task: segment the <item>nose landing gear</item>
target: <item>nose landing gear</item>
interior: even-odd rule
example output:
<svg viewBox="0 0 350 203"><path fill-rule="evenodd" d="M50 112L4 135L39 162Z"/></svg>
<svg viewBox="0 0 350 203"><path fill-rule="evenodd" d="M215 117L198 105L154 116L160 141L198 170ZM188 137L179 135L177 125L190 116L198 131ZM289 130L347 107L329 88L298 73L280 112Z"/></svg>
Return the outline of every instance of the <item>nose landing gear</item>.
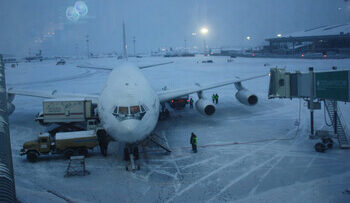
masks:
<svg viewBox="0 0 350 203"><path fill-rule="evenodd" d="M139 153L138 146L136 145L126 145L124 149L124 160L129 162L126 166L126 170L130 171L139 170L140 170L140 165L135 161L139 159Z"/></svg>

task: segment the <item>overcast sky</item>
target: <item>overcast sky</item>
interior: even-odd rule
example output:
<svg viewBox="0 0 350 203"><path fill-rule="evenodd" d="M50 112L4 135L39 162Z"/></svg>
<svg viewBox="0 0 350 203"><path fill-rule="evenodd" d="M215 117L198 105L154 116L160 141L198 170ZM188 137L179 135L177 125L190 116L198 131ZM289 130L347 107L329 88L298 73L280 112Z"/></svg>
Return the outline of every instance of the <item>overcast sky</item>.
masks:
<svg viewBox="0 0 350 203"><path fill-rule="evenodd" d="M85 0L88 7L88 14L76 22L72 22L66 18L66 10L69 6L73 6L76 1L72 0L1 0L0 13L0 53L19 55L28 55L29 51L34 52L42 48L44 55L74 55L86 53L86 35L90 35L90 46L93 53L105 53L113 51L121 52L122 45L122 21L125 20L129 53L132 46L132 39L135 35L137 52L147 52L164 47L183 47L186 38L188 46L203 46L203 35L192 36L192 32L199 32L200 26L207 26L209 30L206 40L209 47L246 47L262 45L265 38L272 37L279 33L289 33L303 30L323 25L330 25L347 23L350 19L350 4L340 0L126 0L122 1L114 0ZM252 41L245 40L246 36L251 36Z"/></svg>

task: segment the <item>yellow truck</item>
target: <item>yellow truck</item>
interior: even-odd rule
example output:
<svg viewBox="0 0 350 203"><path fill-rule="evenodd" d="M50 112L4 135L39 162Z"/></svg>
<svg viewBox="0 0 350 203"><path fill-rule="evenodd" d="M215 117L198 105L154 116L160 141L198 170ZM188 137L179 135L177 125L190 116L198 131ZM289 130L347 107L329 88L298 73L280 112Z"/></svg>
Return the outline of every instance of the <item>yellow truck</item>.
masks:
<svg viewBox="0 0 350 203"><path fill-rule="evenodd" d="M39 135L37 140L29 141L24 144L21 150L21 155L26 155L28 161L33 162L37 161L38 157L41 155L60 154L64 154L64 158L69 158L74 155L87 155L89 149L93 149L95 147L99 144L98 140L96 136L96 130L88 130L86 131L82 131L64 132L56 133L55 136L52 136L48 133L43 133Z"/></svg>

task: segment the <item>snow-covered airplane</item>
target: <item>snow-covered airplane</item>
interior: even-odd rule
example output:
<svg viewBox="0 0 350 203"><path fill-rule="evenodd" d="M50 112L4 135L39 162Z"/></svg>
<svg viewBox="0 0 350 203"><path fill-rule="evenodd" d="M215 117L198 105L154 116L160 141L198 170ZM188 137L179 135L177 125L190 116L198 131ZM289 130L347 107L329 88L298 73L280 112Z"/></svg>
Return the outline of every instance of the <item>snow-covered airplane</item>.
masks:
<svg viewBox="0 0 350 203"><path fill-rule="evenodd" d="M138 67L131 63L127 62L115 68L79 66L81 68L90 68L106 70L110 70L111 72L103 90L99 95L73 94L62 94L55 91L51 93L34 91L18 90L11 88L8 90L9 98L9 107L13 106L12 102L15 95L21 95L45 98L65 98L69 97L90 99L98 105L98 113L102 126L105 131L104 133L118 141L125 143L124 157L130 153L132 159L134 154L138 157L138 149L137 144L144 140L152 134L157 124L162 105L169 100L182 96L197 93L198 99L195 104L196 108L200 113L208 116L213 115L215 111L215 107L212 102L204 97L203 91L227 85L234 84L237 89L236 98L242 103L248 105L255 105L258 101L258 97L250 92L241 85L241 82L265 76L267 75L261 75L239 80L235 79L204 85L195 85L190 88L185 88L161 91L158 92L154 90L142 72L142 69L162 65L169 64L165 63Z"/></svg>

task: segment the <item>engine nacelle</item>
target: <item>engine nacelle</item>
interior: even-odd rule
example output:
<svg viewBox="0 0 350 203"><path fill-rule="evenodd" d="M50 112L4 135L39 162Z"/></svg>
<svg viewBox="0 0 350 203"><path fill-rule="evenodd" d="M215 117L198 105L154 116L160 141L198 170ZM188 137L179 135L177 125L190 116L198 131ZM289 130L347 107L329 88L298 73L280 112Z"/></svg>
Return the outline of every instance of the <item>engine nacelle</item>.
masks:
<svg viewBox="0 0 350 203"><path fill-rule="evenodd" d="M7 96L7 101L11 103L12 103L15 97L15 94L8 93Z"/></svg>
<svg viewBox="0 0 350 203"><path fill-rule="evenodd" d="M250 91L246 89L242 89L242 90L237 91L236 95L235 95L238 101L243 104L248 105L253 105L257 104L258 100L258 97L254 94L250 92Z"/></svg>
<svg viewBox="0 0 350 203"><path fill-rule="evenodd" d="M15 105L9 102L7 102L8 115L10 115L14 112L15 108Z"/></svg>
<svg viewBox="0 0 350 203"><path fill-rule="evenodd" d="M215 107L213 103L212 104L209 100L203 99L199 99L195 104L196 108L201 114L211 116L209 115L213 115L215 111Z"/></svg>

